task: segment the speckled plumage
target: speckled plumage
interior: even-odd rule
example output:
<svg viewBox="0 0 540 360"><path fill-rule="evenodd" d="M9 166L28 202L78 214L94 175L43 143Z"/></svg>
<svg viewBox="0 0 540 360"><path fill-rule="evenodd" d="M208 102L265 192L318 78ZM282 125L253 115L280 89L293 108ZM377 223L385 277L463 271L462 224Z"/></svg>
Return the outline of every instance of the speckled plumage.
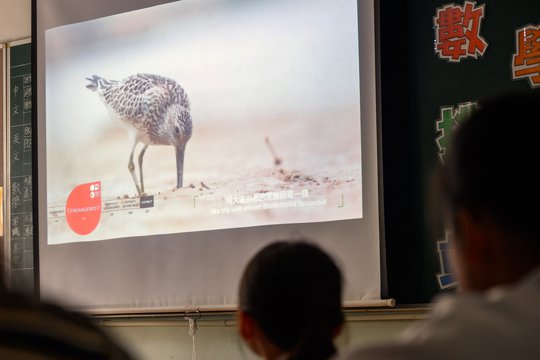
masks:
<svg viewBox="0 0 540 360"><path fill-rule="evenodd" d="M149 145L173 145L176 149L177 173L177 188L182 187L184 149L187 142L190 138L192 133L192 121L190 111L190 102L184 90L176 81L162 76L150 74L136 74L119 81L104 79L94 74L90 79L87 88L97 93L113 118L118 118L131 126L134 131L132 132L133 142L128 167L132 175L139 194L145 193L142 172L142 159L146 150ZM138 142L145 144L139 155L140 187L134 172L133 153Z"/></svg>

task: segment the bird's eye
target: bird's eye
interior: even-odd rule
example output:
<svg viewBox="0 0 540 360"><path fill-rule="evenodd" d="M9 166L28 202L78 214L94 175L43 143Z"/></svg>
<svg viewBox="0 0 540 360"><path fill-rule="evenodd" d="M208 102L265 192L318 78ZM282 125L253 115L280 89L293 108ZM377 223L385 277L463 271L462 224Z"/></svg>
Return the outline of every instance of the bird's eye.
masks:
<svg viewBox="0 0 540 360"><path fill-rule="evenodd" d="M175 128L176 135L177 134L181 133L180 132L180 129L177 125Z"/></svg>

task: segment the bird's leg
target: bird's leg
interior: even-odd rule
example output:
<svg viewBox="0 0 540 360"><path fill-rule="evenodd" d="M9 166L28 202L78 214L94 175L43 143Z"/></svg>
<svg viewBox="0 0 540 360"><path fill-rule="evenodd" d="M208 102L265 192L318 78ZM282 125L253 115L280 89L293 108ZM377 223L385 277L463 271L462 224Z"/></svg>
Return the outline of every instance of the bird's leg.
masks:
<svg viewBox="0 0 540 360"><path fill-rule="evenodd" d="M177 176L177 188L181 188L182 187L183 175L184 152L185 148L185 144L181 144L183 145L177 145L176 148L176 156Z"/></svg>
<svg viewBox="0 0 540 360"><path fill-rule="evenodd" d="M128 168L131 174L136 187L138 192L139 196L141 195L141 189L138 184L138 181L136 177L135 171L135 167L133 161L133 157L136 145L137 145L137 141L135 140L133 143L133 144L129 159Z"/></svg>
<svg viewBox="0 0 540 360"><path fill-rule="evenodd" d="M144 192L143 173L143 157L148 147L148 144L145 144L143 148L139 154L138 158L138 162L140 175L140 186L141 184L140 193L138 194L142 195Z"/></svg>

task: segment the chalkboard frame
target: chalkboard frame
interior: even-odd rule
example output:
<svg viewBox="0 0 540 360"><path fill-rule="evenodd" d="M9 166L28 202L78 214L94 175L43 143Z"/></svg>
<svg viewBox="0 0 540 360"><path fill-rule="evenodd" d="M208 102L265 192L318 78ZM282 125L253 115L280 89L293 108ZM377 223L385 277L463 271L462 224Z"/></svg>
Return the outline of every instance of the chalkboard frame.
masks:
<svg viewBox="0 0 540 360"><path fill-rule="evenodd" d="M5 148L7 144L7 140L5 131L6 107L5 108L6 101L5 92L6 86L5 82L6 72L5 44L0 44L0 97L2 104L0 111L0 128L2 132L0 151L0 156L2 167L2 176L0 179L0 197L1 201L0 206L0 259L5 260L6 249L5 232L4 230L5 226L5 213L4 209L6 209L6 197L4 194L4 179L6 179L6 165L4 156L5 152ZM6 280L7 268L6 263L3 263L0 269L0 288L2 288Z"/></svg>

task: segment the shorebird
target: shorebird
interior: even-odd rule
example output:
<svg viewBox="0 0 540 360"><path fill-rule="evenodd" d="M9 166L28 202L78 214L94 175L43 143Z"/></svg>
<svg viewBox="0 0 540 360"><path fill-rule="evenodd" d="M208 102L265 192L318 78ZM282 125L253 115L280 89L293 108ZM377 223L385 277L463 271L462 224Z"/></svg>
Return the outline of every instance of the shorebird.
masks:
<svg viewBox="0 0 540 360"><path fill-rule="evenodd" d="M177 181L177 189L182 187L184 155L186 145L192 134L192 121L190 111L190 102L183 88L174 80L158 75L141 73L130 76L120 81L108 80L96 75L86 79L90 82L86 87L97 93L105 105L111 117L119 119L128 124L132 144L128 167L140 197L144 193L143 166L143 157L149 145L171 145L175 147L176 155ZM138 161L140 176L140 186L137 179L133 158L136 146L139 142L144 145L138 156Z"/></svg>

